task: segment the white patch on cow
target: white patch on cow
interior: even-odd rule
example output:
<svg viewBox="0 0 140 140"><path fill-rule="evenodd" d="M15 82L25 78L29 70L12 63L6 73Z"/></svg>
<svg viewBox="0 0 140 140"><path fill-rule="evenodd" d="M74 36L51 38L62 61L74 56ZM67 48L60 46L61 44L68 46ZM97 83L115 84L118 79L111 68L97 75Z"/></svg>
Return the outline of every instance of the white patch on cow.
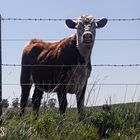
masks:
<svg viewBox="0 0 140 140"><path fill-rule="evenodd" d="M69 93L73 93L78 94L76 93L81 93L84 86L85 86L86 82L88 79L90 75L90 71L91 72L87 67L86 65L80 65L80 64L76 66L71 69L72 70L68 72L67 75L68 77L65 82L69 85L67 89L67 90Z"/></svg>
<svg viewBox="0 0 140 140"><path fill-rule="evenodd" d="M31 73L30 78L30 83L33 84L34 83L33 76Z"/></svg>
<svg viewBox="0 0 140 140"><path fill-rule="evenodd" d="M76 32L77 40L77 47L80 53L85 59L85 61L88 61L89 57L91 54L95 39L96 33L96 23L92 16L88 16L84 15L85 16L81 16L77 21L77 34ZM84 42L84 38L83 38L85 34L90 34L91 36L92 37L88 39L90 39L89 42L90 43L86 43Z"/></svg>
<svg viewBox="0 0 140 140"><path fill-rule="evenodd" d="M76 35L77 43L77 48L81 56L84 57L85 64L84 62L83 67L80 63L79 66L73 67L72 70L67 73L68 77L66 80L66 83L73 86L68 86L68 91L72 93L82 93L82 90L86 83L89 77L91 72L87 67L88 63L89 63L89 59L91 55L93 46L94 44L96 33L96 23L93 17L92 16L88 16L84 15L85 16L81 16L77 21L77 27L76 25L77 31ZM84 35L91 35L91 37L90 38L86 37L86 43L84 39Z"/></svg>
<svg viewBox="0 0 140 140"><path fill-rule="evenodd" d="M66 80L70 80L65 82L74 86L67 87L69 88L68 91L70 91L72 93L82 93L82 90L86 83L89 77L91 72L87 67L92 50L94 44L96 32L96 24L94 19L90 16L82 16L78 19L77 24L77 31L76 35L77 39L77 47L79 51L79 52L84 58L85 63L83 65L79 64L79 66L73 67L71 71L68 72L68 79ZM84 33L85 34L88 33L92 36L89 41L89 43L85 43L83 37ZM69 77L70 75L70 79Z"/></svg>

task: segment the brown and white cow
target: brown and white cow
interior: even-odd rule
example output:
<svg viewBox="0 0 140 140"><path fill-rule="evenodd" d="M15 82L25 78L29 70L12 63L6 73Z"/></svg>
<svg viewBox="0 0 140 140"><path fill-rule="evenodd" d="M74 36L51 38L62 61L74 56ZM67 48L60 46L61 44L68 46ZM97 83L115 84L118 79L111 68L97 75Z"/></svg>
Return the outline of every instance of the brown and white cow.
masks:
<svg viewBox="0 0 140 140"><path fill-rule="evenodd" d="M42 96L44 91L47 92L56 92L58 97L60 114L62 114L65 112L67 105L67 101L66 97L67 93L76 94L78 112L80 121L83 117L84 109L84 99L87 82L91 72L91 57L92 49L94 44L96 32L96 28L101 28L105 26L107 22L107 18L103 18L97 21L91 16L83 15L79 19L75 20L67 19L65 24L70 28L77 30L76 34L69 37L60 41L51 43L52 42L46 42L37 39L31 40L29 44L25 48L23 52L22 60L21 77L21 102L20 100L21 115L23 114L28 100L29 94L32 84L36 85L35 86L34 92L32 100L33 104L33 110L36 116L38 114Z"/></svg>

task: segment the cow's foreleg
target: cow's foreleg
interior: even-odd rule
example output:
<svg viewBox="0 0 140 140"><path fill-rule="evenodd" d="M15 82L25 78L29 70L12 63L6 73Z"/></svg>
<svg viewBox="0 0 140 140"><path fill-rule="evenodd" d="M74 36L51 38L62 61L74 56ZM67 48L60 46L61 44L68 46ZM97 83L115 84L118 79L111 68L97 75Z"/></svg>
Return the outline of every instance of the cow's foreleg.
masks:
<svg viewBox="0 0 140 140"><path fill-rule="evenodd" d="M60 115L64 114L66 110L67 106L67 102L66 93L61 92L63 93L59 92L57 94L59 103L59 107Z"/></svg>
<svg viewBox="0 0 140 140"><path fill-rule="evenodd" d="M84 101L85 97L86 85L88 84L85 84L85 85L81 92L80 92L76 94L77 104L78 111L79 117L79 121L82 121L84 118Z"/></svg>
<svg viewBox="0 0 140 140"><path fill-rule="evenodd" d="M38 114L40 106L43 93L44 92L40 90L36 87L35 87L32 99L33 109L34 114L37 119L38 115Z"/></svg>

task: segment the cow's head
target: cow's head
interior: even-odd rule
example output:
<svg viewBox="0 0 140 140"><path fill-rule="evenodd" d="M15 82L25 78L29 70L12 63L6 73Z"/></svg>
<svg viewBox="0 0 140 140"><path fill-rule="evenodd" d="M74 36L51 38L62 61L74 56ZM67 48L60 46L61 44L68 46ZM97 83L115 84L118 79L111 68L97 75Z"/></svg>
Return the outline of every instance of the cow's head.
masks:
<svg viewBox="0 0 140 140"><path fill-rule="evenodd" d="M105 18L99 19L101 20L95 21L95 20L92 16L85 15L81 16L78 20L74 20L68 19L66 20L66 24L69 28L76 29L77 29L77 43L78 47L88 50L89 49L91 50L93 46L95 40L96 30L97 28L101 28L105 26L107 22L107 19Z"/></svg>

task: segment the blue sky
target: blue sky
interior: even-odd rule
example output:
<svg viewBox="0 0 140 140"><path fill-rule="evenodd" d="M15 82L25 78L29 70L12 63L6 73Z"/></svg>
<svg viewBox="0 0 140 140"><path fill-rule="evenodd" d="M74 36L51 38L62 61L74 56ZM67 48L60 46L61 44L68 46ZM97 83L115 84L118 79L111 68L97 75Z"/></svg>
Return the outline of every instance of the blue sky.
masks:
<svg viewBox="0 0 140 140"><path fill-rule="evenodd" d="M63 0L58 1L56 0L26 0L22 1L16 0L8 1L10 0L0 0L0 13L3 18L70 18L78 18L80 15L85 14L93 15L95 18L106 17L110 19L115 18L140 18L140 7L139 9L140 1L138 0L119 0L115 1L109 0L104 1L102 0L73 0L69 1ZM61 39L67 37L75 32L75 30L71 30L66 27L64 21L49 21L36 21L38 22L30 21L2 21L2 58L3 63L12 64L20 64L22 52L25 45L30 39L34 38L47 39L47 40L54 39ZM102 41L96 40L92 54L92 64L135 64L140 63L140 41L128 40L123 41L119 40L115 41ZM91 93L90 93L91 87L89 85L86 94L86 98L88 101L88 105L100 105L105 103L109 98L111 96L112 103L128 102L140 100L140 86L128 86L124 85L122 86L95 86ZM118 67L117 68L111 67L93 67L92 74L89 82L92 83L96 81L98 83L140 83L140 67L126 67L122 68ZM97 39L140 39L140 21L119 21L109 21L105 28L97 30ZM3 67L3 83L19 83L20 73L20 67ZM20 97L20 85L12 85L3 86L3 98L7 98L10 100L16 97ZM75 105L74 97L68 96L69 101L70 105ZM28 39L24 41L3 41L6 39ZM87 99L89 92L90 94L90 99Z"/></svg>

